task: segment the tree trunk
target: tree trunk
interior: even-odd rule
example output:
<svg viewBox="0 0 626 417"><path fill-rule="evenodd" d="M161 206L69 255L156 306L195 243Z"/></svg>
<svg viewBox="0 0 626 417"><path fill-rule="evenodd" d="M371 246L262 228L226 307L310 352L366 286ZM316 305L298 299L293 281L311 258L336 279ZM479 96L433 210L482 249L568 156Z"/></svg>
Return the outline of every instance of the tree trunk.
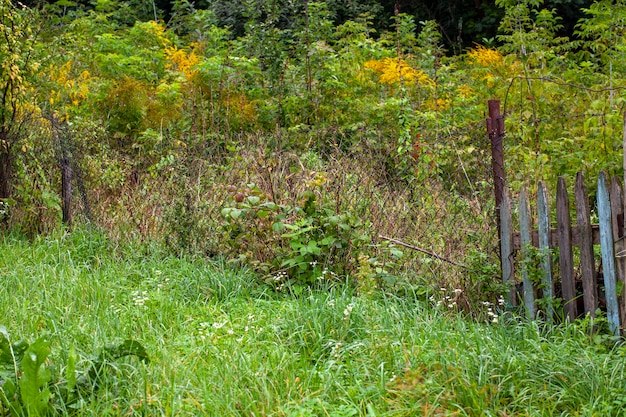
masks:
<svg viewBox="0 0 626 417"><path fill-rule="evenodd" d="M11 163L12 158L10 150L8 144L4 144L0 150L0 199L5 199L10 197L11 191L11 178L12 168Z"/></svg>

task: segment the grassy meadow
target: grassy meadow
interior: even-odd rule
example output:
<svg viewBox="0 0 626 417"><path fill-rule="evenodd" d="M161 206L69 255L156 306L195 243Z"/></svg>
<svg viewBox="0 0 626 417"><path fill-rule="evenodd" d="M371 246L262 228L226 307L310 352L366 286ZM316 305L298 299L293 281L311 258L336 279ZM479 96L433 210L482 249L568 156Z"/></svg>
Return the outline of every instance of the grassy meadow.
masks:
<svg viewBox="0 0 626 417"><path fill-rule="evenodd" d="M586 416L619 416L626 405L625 383L626 351L598 332L590 337L587 322L552 327L500 315L484 322L472 319L429 300L441 298L441 293L397 296L381 293L370 296L356 295L349 285L334 284L295 295L268 289L252 272L212 260L174 257L156 246L119 244L94 231L78 230L71 234L30 240L8 235L0 240L0 324L16 352L22 339L34 346L37 339L49 341L49 354L40 364L39 377L49 373L46 385L32 396L50 389L40 415L30 408L30 415L143 416ZM6 384L0 387L0 415L26 415L25 409L10 409ZM21 365L3 355L0 378L11 380ZM136 342L124 355L119 354L126 339Z"/></svg>

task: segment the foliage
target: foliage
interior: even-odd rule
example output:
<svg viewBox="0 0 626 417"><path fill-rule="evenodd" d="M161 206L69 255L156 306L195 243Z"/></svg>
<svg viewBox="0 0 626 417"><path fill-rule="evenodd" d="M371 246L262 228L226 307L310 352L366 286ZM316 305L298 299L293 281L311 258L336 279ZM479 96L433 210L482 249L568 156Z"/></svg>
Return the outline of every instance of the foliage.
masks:
<svg viewBox="0 0 626 417"><path fill-rule="evenodd" d="M236 193L230 205L222 209L221 213L224 220L224 241L235 253L245 248L242 258L269 275L268 281L279 290L286 286L293 288L313 285L320 281L336 281L357 270L360 253L370 241L371 237L366 234L366 225L352 212L338 213L334 202L328 201L318 202L314 190L308 190L302 193L299 206L283 206L267 200L259 188L250 183L245 189ZM321 187L326 181L324 174L320 173L310 182L313 189Z"/></svg>
<svg viewBox="0 0 626 417"><path fill-rule="evenodd" d="M50 343L43 337L39 338L31 345L22 341L11 344L6 328L0 326L0 344L3 370L2 381L2 409L6 409L13 415L19 415L23 413L35 416L46 415L49 402L52 396L48 384L51 378L49 369L45 366L45 362L50 352ZM9 374L12 378L4 380Z"/></svg>
<svg viewBox="0 0 626 417"><path fill-rule="evenodd" d="M32 343L22 340L12 342L6 327L0 326L0 411L6 416L42 416L59 414L62 410L73 409L78 410L81 406L80 399L89 385L91 390L96 391L104 374L104 368L123 357L133 355L144 361L149 361L146 351L141 344L133 340L128 340L118 345L106 346L79 380L76 367L77 357L73 349L70 350L64 376L53 374L54 368L51 364L51 343L48 336L41 336Z"/></svg>
<svg viewBox="0 0 626 417"><path fill-rule="evenodd" d="M51 415L234 415L265 414L288 415L385 415L394 416L432 414L453 415L462 409L465 415L570 415L575 414L620 416L623 412L624 347L602 333L602 322L588 321L550 327L497 313L498 323L469 320L466 315L431 307L428 302L414 295L376 294L372 297L357 296L351 288L336 284L319 291L304 291L299 297L267 291L251 272L232 269L224 263L198 258L172 256L153 242L142 244L113 241L99 231L78 229L74 233L37 238L33 242L16 235L0 238L0 273L10 292L0 290L0 312L10 335L31 335L32 344L0 336L1 398L10 380L20 389L10 348L21 361L16 372L24 370L26 349L37 350L39 387L47 387L52 395L46 405ZM150 351L150 363L140 363ZM589 332L599 323L598 333Z"/></svg>
<svg viewBox="0 0 626 417"><path fill-rule="evenodd" d="M622 45L624 12L622 2L596 2L582 9L575 33L564 37L564 1L495 1L500 10L480 11L486 19L501 16L498 35L461 51L464 39L452 39L449 23L422 19L418 7L399 10L384 24L375 3L258 0L223 5L180 0L159 11L160 2L100 1L90 4L62 2L40 8L17 7L11 2L2 2L5 37L0 41L1 87L5 87L1 128L6 176L13 194L4 193L0 212L4 228L14 228L31 236L56 230L61 220L59 160L65 154L76 174L73 185L84 190L72 200L75 211L82 211L114 236L161 241L179 256L190 254L241 260L269 278L283 272L275 287L288 282L315 286L324 270L338 275L333 280L355 279L364 294L374 287L427 294L434 288L462 289L471 300L469 311L497 297L490 257L480 268L484 255L493 253L494 234L489 165L490 151L484 128L485 100L499 97L506 120L505 155L508 183L514 190L525 184L532 191L538 178L549 182L583 169L590 180L600 169L621 175L624 71ZM398 259L376 240L383 235L439 252L470 267L469 279L459 267L448 269L412 251ZM316 173L327 180L314 185Z"/></svg>
<svg viewBox="0 0 626 417"><path fill-rule="evenodd" d="M32 59L36 34L34 26L35 12L29 9L16 7L11 0L1 0L0 5L0 131L0 199L7 199L11 197L12 180L14 168L14 154L19 145L20 140L24 137L27 123L33 114L37 113L37 108L33 105L30 95L31 87L29 83L31 78L37 70L39 64Z"/></svg>

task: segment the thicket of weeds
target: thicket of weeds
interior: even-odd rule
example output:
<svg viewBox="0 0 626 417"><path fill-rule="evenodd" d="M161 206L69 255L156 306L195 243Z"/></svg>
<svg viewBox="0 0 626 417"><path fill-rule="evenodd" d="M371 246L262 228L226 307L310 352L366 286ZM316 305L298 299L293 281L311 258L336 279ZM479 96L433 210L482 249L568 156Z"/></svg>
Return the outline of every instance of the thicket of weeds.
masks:
<svg viewBox="0 0 626 417"><path fill-rule="evenodd" d="M5 236L0 243L0 315L4 338L0 385L1 415L21 415L29 407L37 407L38 412L65 415L256 415L291 416L540 415L621 415L626 401L623 391L625 350L600 333L590 336L591 322L549 327L499 315L497 322L472 320L428 300L420 294L405 294L402 298L391 294L357 295L351 286L335 282L297 295L282 293L259 281L249 269L234 269L221 262L172 256L155 244L119 245L98 232L78 230L73 233L30 241L14 236ZM14 382L35 369L39 389L17 382L18 390L7 398L8 381ZM25 342L31 345L20 364L3 354L9 344L16 353ZM33 354L42 360L33 365L26 360Z"/></svg>
<svg viewBox="0 0 626 417"><path fill-rule="evenodd" d="M440 178L429 178L418 184L400 180L385 158L366 147L357 152L346 152L330 145L327 151L263 151L268 138L245 135L237 149L214 149L208 158L196 157L177 167L166 167L155 177L147 176L112 193L93 190L94 216L114 239L147 241L160 239L175 254L227 259L233 263L250 267L259 273L262 280L274 283L274 287L297 286L307 287L316 282L353 280L357 287L363 285L357 281L372 281L375 288L398 292L419 291L423 294L435 288L460 289L476 305L485 300L494 302L500 292L497 275L497 243L493 204L488 183L470 184L465 181L466 190L450 191ZM442 261L436 257L392 243L389 239L395 239L433 253L453 262ZM489 175L489 162L473 168ZM454 184L463 184L463 179L454 179Z"/></svg>

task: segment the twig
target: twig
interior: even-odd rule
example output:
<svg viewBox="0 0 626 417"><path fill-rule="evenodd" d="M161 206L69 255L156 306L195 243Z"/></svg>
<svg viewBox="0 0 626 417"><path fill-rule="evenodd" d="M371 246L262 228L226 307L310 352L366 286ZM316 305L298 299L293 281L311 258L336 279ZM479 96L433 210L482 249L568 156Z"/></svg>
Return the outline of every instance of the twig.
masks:
<svg viewBox="0 0 626 417"><path fill-rule="evenodd" d="M606 88L596 88L596 89L583 86L583 85L562 81L550 77L536 76L515 76L510 78L510 82L506 90L505 96L504 107L504 114L507 115L507 104L508 100L509 92L515 81L519 79L528 80L544 81L558 85L570 87L578 89L592 93L602 93L607 91L612 92L621 90L626 89L626 86L619 86L615 87L613 86Z"/></svg>
<svg viewBox="0 0 626 417"><path fill-rule="evenodd" d="M401 241L396 239L380 235L378 237L381 239L386 240L399 245L428 255L456 266L464 268L468 268L464 265L456 262L443 257L435 253L415 246Z"/></svg>

